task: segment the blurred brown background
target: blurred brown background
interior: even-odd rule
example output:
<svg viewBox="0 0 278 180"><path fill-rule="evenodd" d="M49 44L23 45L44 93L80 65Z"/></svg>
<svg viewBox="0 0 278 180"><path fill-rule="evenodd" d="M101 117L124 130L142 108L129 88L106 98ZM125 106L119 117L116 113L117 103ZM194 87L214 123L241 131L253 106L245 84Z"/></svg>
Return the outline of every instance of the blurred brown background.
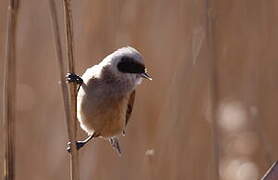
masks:
<svg viewBox="0 0 278 180"><path fill-rule="evenodd" d="M76 69L78 74L82 74L87 67L97 63L108 54L120 47L128 45L134 46L143 54L148 69L154 80L150 82L145 81L138 89L133 114L127 132L127 136L121 138L121 143L124 153L120 159L109 144L101 139L90 144L80 152L81 179L114 180L171 180L216 180L215 174L218 163L220 180L250 180L259 179L278 156L277 130L278 82L278 55L277 51L278 35L278 0L272 0L167 0L74 0L73 5ZM66 151L67 135L59 78L59 73L49 12L48 0L24 0L20 4L17 33L17 95L16 118L16 180L60 180L69 179L68 166L69 157ZM0 99L2 103L3 63L5 46L7 10L8 0L0 0L0 85ZM57 1L60 12L59 17L61 28L63 28L63 21L61 1ZM85 134L79 128L80 138L84 138ZM3 148L1 148L1 162L3 159ZM3 168L1 163L1 174Z"/></svg>

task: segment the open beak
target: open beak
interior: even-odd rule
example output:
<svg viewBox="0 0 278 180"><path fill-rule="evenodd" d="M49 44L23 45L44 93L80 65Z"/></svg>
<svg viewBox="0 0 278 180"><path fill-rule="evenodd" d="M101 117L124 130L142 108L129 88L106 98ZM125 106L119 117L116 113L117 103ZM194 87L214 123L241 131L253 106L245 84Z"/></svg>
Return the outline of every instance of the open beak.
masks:
<svg viewBox="0 0 278 180"><path fill-rule="evenodd" d="M149 76L151 75L149 75L145 72L140 74L142 78L149 79L147 80L151 80L153 79Z"/></svg>

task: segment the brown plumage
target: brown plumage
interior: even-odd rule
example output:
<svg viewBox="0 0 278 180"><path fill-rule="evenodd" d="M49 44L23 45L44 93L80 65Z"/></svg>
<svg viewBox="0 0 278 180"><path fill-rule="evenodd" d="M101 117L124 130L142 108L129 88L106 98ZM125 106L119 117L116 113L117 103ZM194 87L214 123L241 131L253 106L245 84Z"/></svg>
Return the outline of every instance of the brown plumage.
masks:
<svg viewBox="0 0 278 180"><path fill-rule="evenodd" d="M127 107L126 113L125 128L126 128L127 125L130 119L133 108L133 103L134 105L136 91L134 89L133 91L130 95ZM123 135L125 135L125 129L123 130Z"/></svg>
<svg viewBox="0 0 278 180"><path fill-rule="evenodd" d="M81 147L91 139L97 137L101 137L109 140L114 149L121 155L121 151L119 143L118 136L122 134L124 135L126 127L130 119L135 99L135 88L141 83L142 78L151 79L146 72L142 57L138 51L130 47L126 47L118 50L108 56L99 64L87 69L85 73L82 76L83 81L78 92L77 99L77 115L81 128L88 133L89 137L84 141L77 141L77 147ZM75 75L77 78L82 79L81 78Z"/></svg>

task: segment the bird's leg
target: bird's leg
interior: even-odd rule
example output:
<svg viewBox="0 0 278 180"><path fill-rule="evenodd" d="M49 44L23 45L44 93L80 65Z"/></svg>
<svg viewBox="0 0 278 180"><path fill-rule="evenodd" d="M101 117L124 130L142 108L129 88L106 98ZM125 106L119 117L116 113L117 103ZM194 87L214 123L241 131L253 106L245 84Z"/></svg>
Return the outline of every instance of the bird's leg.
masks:
<svg viewBox="0 0 278 180"><path fill-rule="evenodd" d="M77 83L78 84L77 93L80 87L83 83L83 79L79 76L73 73L67 73L65 79L66 77L66 81L70 83L71 82Z"/></svg>
<svg viewBox="0 0 278 180"><path fill-rule="evenodd" d="M119 139L116 137L112 137L108 139L110 140L109 141L112 146L117 152L119 156L121 156L121 152L122 154L119 142Z"/></svg>
<svg viewBox="0 0 278 180"><path fill-rule="evenodd" d="M94 135L96 134L93 134L89 136L84 140L80 141L76 141L77 150L78 150L84 146L86 144L92 139L97 136ZM71 150L70 146L71 142L68 142L68 144L67 151L70 152L71 152Z"/></svg>

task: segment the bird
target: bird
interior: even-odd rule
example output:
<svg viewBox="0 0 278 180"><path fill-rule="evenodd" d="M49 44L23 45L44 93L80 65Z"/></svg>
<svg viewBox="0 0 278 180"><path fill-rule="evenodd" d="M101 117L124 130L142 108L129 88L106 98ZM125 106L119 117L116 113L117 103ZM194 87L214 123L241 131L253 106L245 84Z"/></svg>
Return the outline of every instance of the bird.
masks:
<svg viewBox="0 0 278 180"><path fill-rule="evenodd" d="M77 118L80 124L80 126L88 135L87 139L80 141L76 141L76 145L78 150L86 144L92 139L97 138L102 138L109 141L112 146L116 151L118 155L122 154L119 142L120 135L125 135L127 125L130 119L134 104L136 91L135 90L138 85L142 83L142 79L153 80L147 72L142 55L133 47L128 46L118 49L106 57L98 64L87 69L81 77L72 73L67 73L66 78L67 82L75 82L79 85L77 95ZM67 150L70 151L69 141Z"/></svg>

